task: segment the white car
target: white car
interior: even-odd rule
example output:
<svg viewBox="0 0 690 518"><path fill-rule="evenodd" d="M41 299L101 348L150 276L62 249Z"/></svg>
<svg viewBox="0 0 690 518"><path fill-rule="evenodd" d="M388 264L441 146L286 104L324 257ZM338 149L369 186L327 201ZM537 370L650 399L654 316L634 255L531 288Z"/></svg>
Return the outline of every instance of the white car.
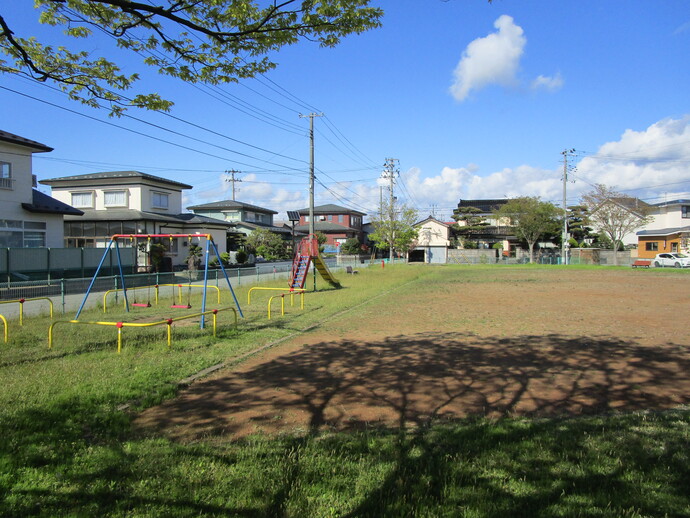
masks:
<svg viewBox="0 0 690 518"><path fill-rule="evenodd" d="M685 267L690 267L690 256L680 253L660 253L662 254L657 254L653 262L655 267L674 267L678 268Z"/></svg>

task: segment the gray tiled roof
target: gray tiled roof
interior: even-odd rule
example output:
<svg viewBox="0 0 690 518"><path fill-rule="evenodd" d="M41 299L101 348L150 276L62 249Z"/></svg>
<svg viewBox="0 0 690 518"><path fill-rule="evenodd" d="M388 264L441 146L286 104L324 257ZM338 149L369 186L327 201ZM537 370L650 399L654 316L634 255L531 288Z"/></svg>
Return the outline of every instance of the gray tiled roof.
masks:
<svg viewBox="0 0 690 518"><path fill-rule="evenodd" d="M47 195L33 188L32 193L32 203L22 203L22 207L26 210L33 213L48 213L81 216L84 212Z"/></svg>
<svg viewBox="0 0 690 518"><path fill-rule="evenodd" d="M359 233L363 230L327 222L314 222L314 227L315 231L330 232L352 232ZM301 232L309 232L309 224L305 225L299 225L295 227L295 230Z"/></svg>
<svg viewBox="0 0 690 518"><path fill-rule="evenodd" d="M239 209L243 208L268 214L277 214L279 212L242 202L231 200L223 200L214 202L187 207L188 210L197 210L214 209L218 210Z"/></svg>
<svg viewBox="0 0 690 518"><path fill-rule="evenodd" d="M197 215L192 213L172 214L166 214L130 209L96 210L90 210L86 209L82 217L66 216L65 220L76 221L132 221L141 220L165 222L181 224L202 224L230 228L231 224L218 219Z"/></svg>
<svg viewBox="0 0 690 518"><path fill-rule="evenodd" d="M355 214L364 216L366 214L362 212L337 205L333 204L324 204L326 205L314 206L314 214ZM309 208L305 208L298 211L300 215L309 215Z"/></svg>
<svg viewBox="0 0 690 518"><path fill-rule="evenodd" d="M67 182L101 180L124 179L128 178L149 180L174 186L184 189L192 189L191 185L140 172L136 171L112 171L108 172L91 173L79 175L68 176L42 180L38 183L50 185Z"/></svg>
<svg viewBox="0 0 690 518"><path fill-rule="evenodd" d="M40 152L48 152L53 151L53 148L32 140L4 131L0 130L0 141L11 143L28 147Z"/></svg>
<svg viewBox="0 0 690 518"><path fill-rule="evenodd" d="M684 232L690 232L690 226L686 226L684 227L677 227L660 229L652 230L643 230L636 233L637 236L662 236Z"/></svg>

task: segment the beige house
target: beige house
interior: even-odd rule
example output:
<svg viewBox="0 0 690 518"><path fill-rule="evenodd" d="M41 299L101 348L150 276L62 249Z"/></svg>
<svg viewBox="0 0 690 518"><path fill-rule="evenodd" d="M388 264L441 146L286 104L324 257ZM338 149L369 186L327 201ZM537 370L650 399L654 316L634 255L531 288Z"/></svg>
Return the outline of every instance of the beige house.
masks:
<svg viewBox="0 0 690 518"><path fill-rule="evenodd" d="M51 152L52 148L40 143L0 130L0 248L54 248L63 246L63 216L79 217L82 212L35 189L35 178L32 173L32 158L34 153Z"/></svg>
<svg viewBox="0 0 690 518"><path fill-rule="evenodd" d="M114 234L211 234L220 254L227 251L227 232L232 232L228 223L192 213L182 213L182 191L193 187L183 183L135 171L115 171L63 177L46 180L39 182L51 186L53 196L62 202L72 204L85 213L79 218L69 216L65 218L64 247L105 247ZM204 242L185 238L154 238L152 242L157 242L167 247L166 255L173 266L185 264L190 244L205 246ZM131 246L135 241L127 239L120 241L119 246ZM147 239L140 239L138 243L146 243ZM147 260L144 252L140 260Z"/></svg>
<svg viewBox="0 0 690 518"><path fill-rule="evenodd" d="M428 218L417 223L413 226L418 230L418 235L414 249L409 252L409 262L419 262L439 264L445 264L447 261L448 248L450 245L450 225L442 222L432 217Z"/></svg>

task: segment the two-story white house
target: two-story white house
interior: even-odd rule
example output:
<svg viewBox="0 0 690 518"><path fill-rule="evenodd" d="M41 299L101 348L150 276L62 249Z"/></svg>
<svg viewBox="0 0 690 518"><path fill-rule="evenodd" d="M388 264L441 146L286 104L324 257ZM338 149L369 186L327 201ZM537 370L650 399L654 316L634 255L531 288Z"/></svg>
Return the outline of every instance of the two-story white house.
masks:
<svg viewBox="0 0 690 518"><path fill-rule="evenodd" d="M51 186L53 197L65 203L69 203L85 213L81 218L66 216L64 228L65 247L105 247L114 234L211 234L220 254L225 252L229 225L219 220L190 213L182 213L182 191L193 187L187 184L135 171L115 171L62 177L44 180L39 183ZM183 238L161 238L151 240L166 246L167 254L173 265L184 264L191 244L205 246L203 242ZM132 246L135 240L122 239L119 246ZM143 243L140 238L137 244Z"/></svg>
<svg viewBox="0 0 690 518"><path fill-rule="evenodd" d="M0 130L0 248L12 248L63 247L63 216L79 217L82 212L35 189L35 178L32 173L32 157L34 153L51 152L53 149L43 144Z"/></svg>
<svg viewBox="0 0 690 518"><path fill-rule="evenodd" d="M638 258L652 258L659 253L680 252L690 254L690 199L679 199L651 205L651 220L641 231L637 232L638 244Z"/></svg>

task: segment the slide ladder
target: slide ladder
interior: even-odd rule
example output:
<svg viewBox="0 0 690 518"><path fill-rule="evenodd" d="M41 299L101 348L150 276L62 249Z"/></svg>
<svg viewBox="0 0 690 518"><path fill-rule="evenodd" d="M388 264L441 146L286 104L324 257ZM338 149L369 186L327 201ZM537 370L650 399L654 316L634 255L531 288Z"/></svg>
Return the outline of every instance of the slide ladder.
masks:
<svg viewBox="0 0 690 518"><path fill-rule="evenodd" d="M302 289L304 286L311 262L311 256L307 255L303 255L298 251L293 262L292 275L290 285L290 289Z"/></svg>
<svg viewBox="0 0 690 518"><path fill-rule="evenodd" d="M299 289L304 288L304 286L311 262L313 261L316 269L324 280L336 288L342 287L339 282L330 271L318 251L318 242L314 236L312 239L306 238L300 242L293 261L292 274L290 282L290 289Z"/></svg>

